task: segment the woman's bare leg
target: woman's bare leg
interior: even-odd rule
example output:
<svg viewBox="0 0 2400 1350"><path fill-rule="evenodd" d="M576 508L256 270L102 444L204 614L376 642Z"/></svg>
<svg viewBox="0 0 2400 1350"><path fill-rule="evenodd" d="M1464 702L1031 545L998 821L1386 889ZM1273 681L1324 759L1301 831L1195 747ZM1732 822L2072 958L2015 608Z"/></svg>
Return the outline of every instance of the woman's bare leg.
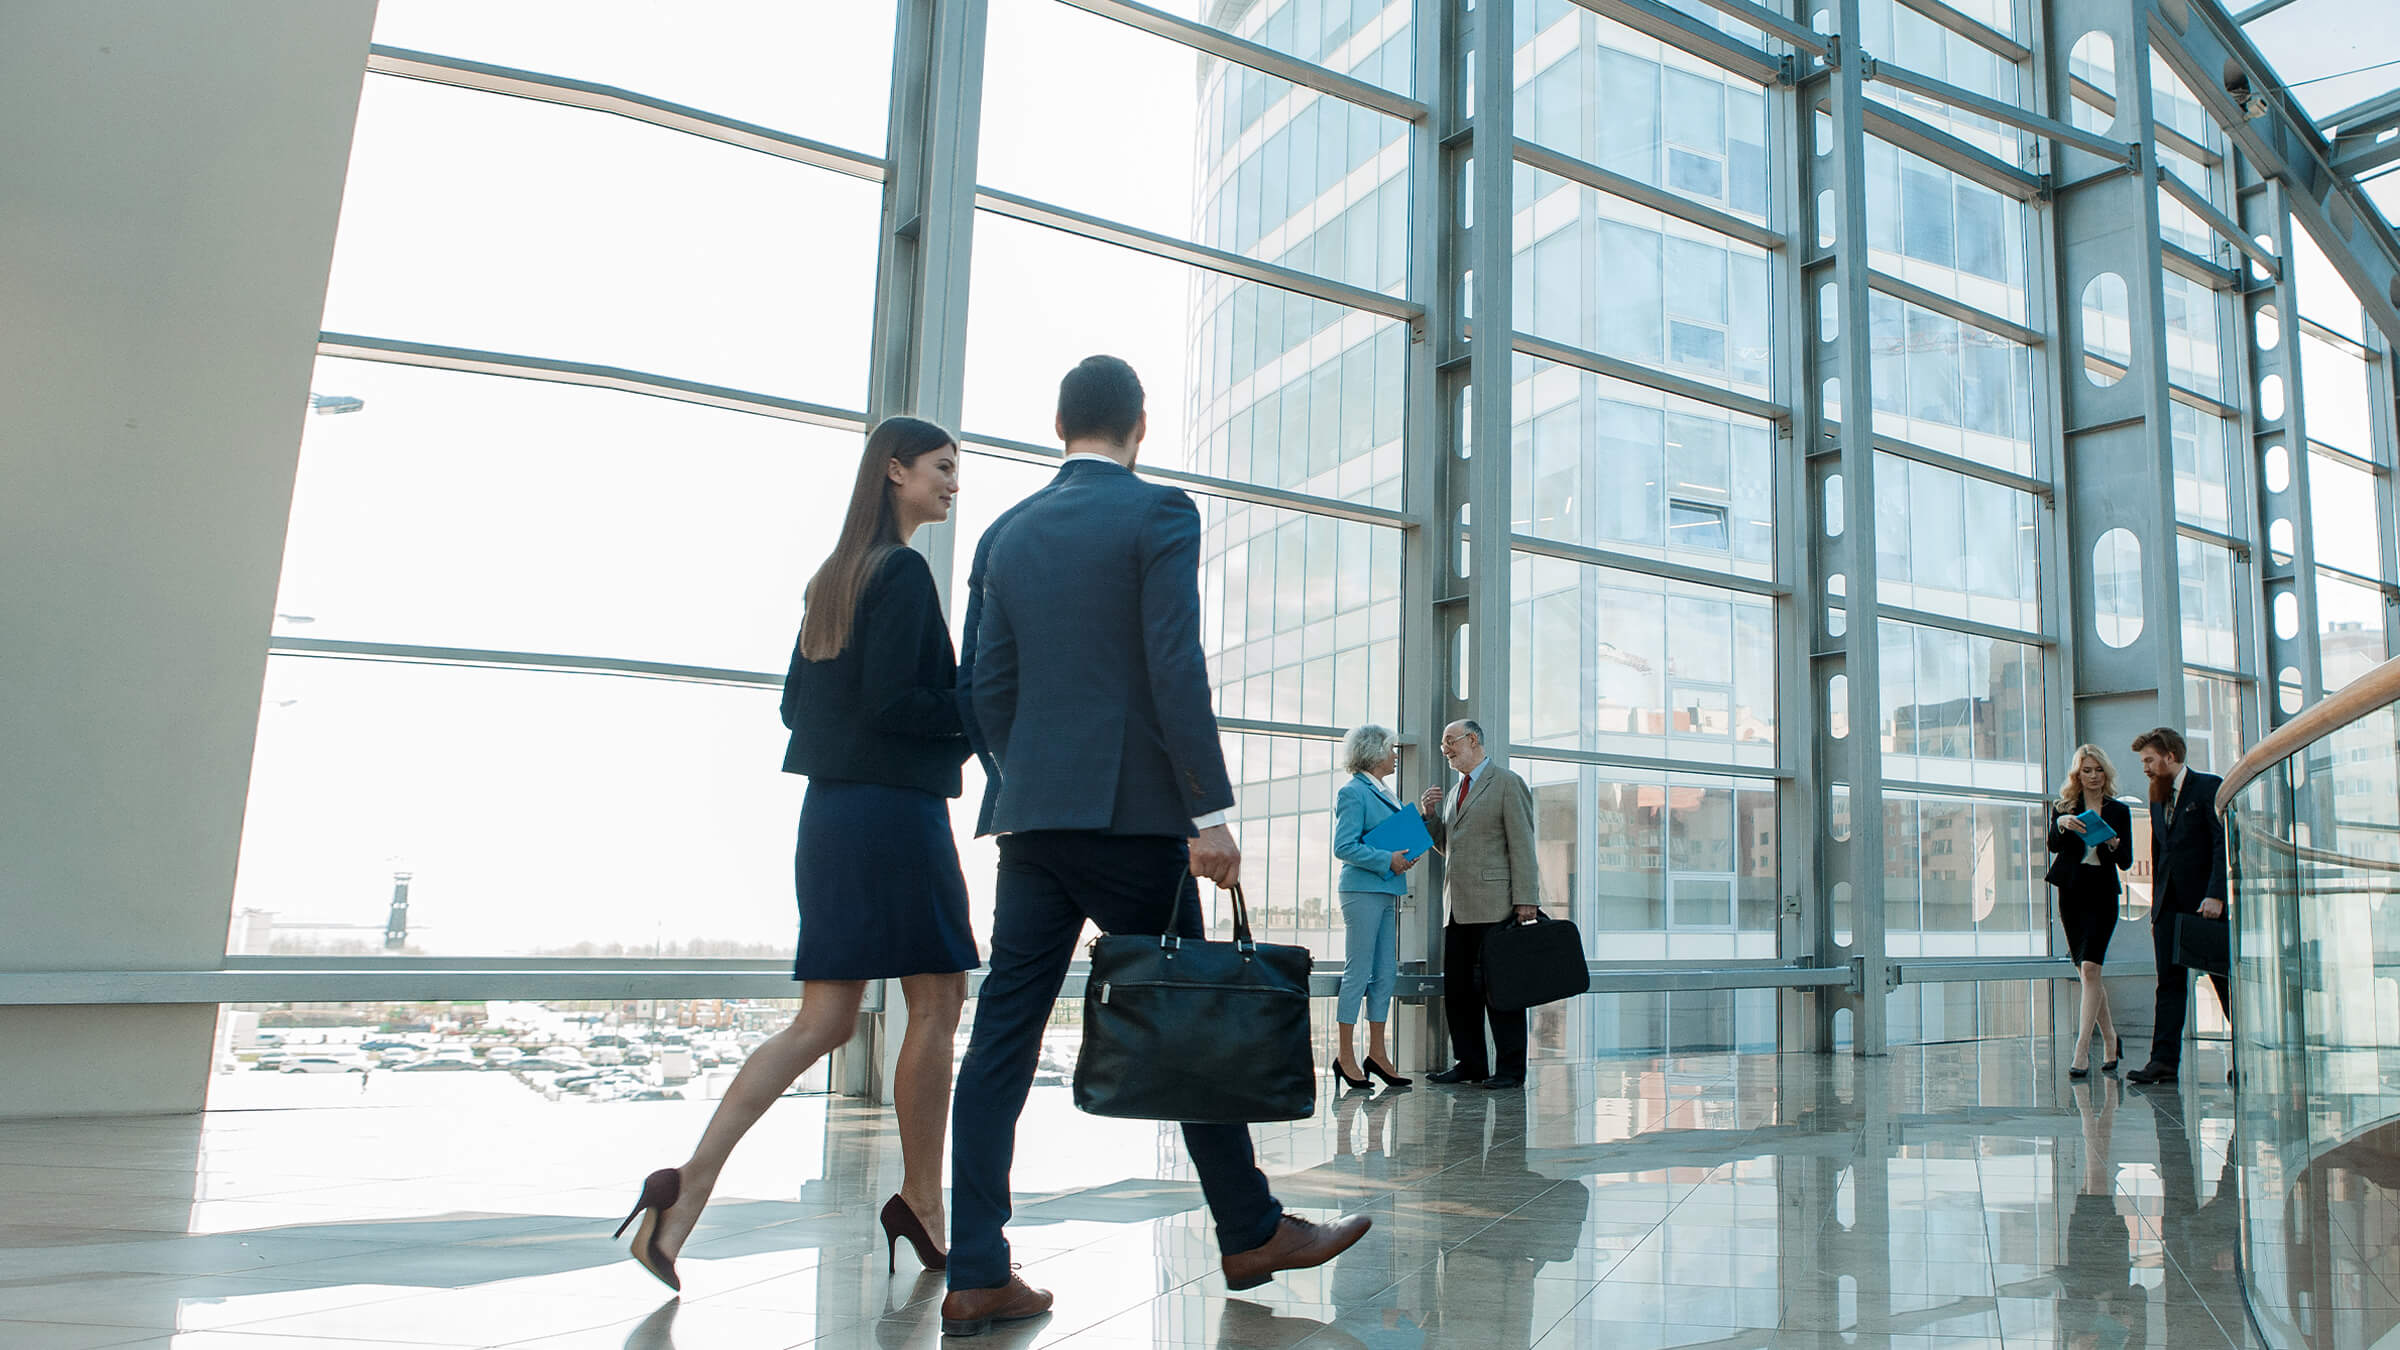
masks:
<svg viewBox="0 0 2400 1350"><path fill-rule="evenodd" d="M895 1067L894 1100L900 1131L904 1173L900 1196L946 1251L945 1192L942 1179L946 1128L950 1112L955 1036L966 992L966 978L963 972L902 977L900 982L908 1010L908 1022Z"/></svg>
<svg viewBox="0 0 2400 1350"><path fill-rule="evenodd" d="M2088 1067L2088 1046L2105 1000L2105 992L2100 983L2100 966L2090 962L2082 962L2078 967L2081 989L2079 1032L2072 1064L2076 1067Z"/></svg>
<svg viewBox="0 0 2400 1350"><path fill-rule="evenodd" d="M656 1232L657 1244L670 1259L677 1255L703 1212L721 1170L736 1145L782 1094L818 1059L853 1038L865 985L858 981L811 981L804 983L802 1007L789 1025L756 1047L727 1089L690 1158L678 1168L682 1184L677 1202L660 1217Z"/></svg>
<svg viewBox="0 0 2400 1350"><path fill-rule="evenodd" d="M1337 1066L1345 1078L1353 1080L1364 1077L1355 1055L1355 1023L1337 1023L1339 1039Z"/></svg>
<svg viewBox="0 0 2400 1350"><path fill-rule="evenodd" d="M1386 1022L1367 1022L1369 1037L1368 1061L1397 1076L1397 1070L1390 1057L1386 1041Z"/></svg>

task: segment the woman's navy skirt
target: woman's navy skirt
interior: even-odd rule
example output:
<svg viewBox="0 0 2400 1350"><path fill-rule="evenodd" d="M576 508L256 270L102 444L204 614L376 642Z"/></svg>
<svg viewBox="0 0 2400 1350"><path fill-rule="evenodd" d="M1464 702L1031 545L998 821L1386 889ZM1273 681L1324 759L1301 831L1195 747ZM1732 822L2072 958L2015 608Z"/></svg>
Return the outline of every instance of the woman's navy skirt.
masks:
<svg viewBox="0 0 2400 1350"><path fill-rule="evenodd" d="M945 801L917 789L813 778L807 790L798 826L795 878L800 923L793 978L800 980L863 980L971 970L981 964L969 919L968 898Z"/></svg>

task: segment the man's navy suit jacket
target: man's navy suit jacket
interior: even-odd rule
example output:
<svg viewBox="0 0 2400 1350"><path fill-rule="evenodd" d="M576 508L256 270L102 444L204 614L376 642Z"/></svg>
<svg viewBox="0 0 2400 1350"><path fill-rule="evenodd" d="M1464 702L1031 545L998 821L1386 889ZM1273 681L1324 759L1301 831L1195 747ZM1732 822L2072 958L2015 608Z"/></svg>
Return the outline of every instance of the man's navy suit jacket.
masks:
<svg viewBox="0 0 2400 1350"><path fill-rule="evenodd" d="M1146 482L1121 465L1080 459L990 529L970 597L972 730L999 770L980 832L1076 830L1128 835L1193 835L1193 818L1231 807L1233 796L1214 717L1200 632L1198 566L1201 526L1197 507L1181 489Z"/></svg>

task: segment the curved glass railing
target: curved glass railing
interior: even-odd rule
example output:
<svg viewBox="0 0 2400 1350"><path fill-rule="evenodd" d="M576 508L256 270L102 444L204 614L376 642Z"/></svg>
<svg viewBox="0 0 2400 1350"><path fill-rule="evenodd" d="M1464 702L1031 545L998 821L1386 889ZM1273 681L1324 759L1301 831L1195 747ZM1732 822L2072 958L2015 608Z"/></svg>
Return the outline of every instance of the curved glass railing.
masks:
<svg viewBox="0 0 2400 1350"><path fill-rule="evenodd" d="M2242 1175L2243 1291L2267 1344L2277 1347L2378 1346L2400 1326L2400 706L2400 659L2387 662L2278 729L2234 765L2220 799L2227 827L2235 950L2234 983L2238 1126L2231 1146Z"/></svg>

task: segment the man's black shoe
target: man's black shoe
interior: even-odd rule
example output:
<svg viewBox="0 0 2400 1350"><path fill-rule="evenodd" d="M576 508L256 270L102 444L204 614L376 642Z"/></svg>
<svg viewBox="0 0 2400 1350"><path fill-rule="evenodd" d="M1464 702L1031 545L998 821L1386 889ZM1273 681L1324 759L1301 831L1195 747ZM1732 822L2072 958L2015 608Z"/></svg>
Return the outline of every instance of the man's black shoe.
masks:
<svg viewBox="0 0 2400 1350"><path fill-rule="evenodd" d="M2175 1083L2178 1079L2178 1072L2175 1066L2160 1065L2154 1062L2126 1075L2127 1081L2138 1084Z"/></svg>
<svg viewBox="0 0 2400 1350"><path fill-rule="evenodd" d="M1460 1066L1454 1064L1452 1067L1427 1075L1427 1081L1439 1084L1474 1084L1482 1081L1481 1075L1471 1075Z"/></svg>
<svg viewBox="0 0 2400 1350"><path fill-rule="evenodd" d="M1497 1075L1480 1081L1479 1086L1486 1089L1499 1090L1521 1089L1525 1083L1525 1078L1521 1075Z"/></svg>

